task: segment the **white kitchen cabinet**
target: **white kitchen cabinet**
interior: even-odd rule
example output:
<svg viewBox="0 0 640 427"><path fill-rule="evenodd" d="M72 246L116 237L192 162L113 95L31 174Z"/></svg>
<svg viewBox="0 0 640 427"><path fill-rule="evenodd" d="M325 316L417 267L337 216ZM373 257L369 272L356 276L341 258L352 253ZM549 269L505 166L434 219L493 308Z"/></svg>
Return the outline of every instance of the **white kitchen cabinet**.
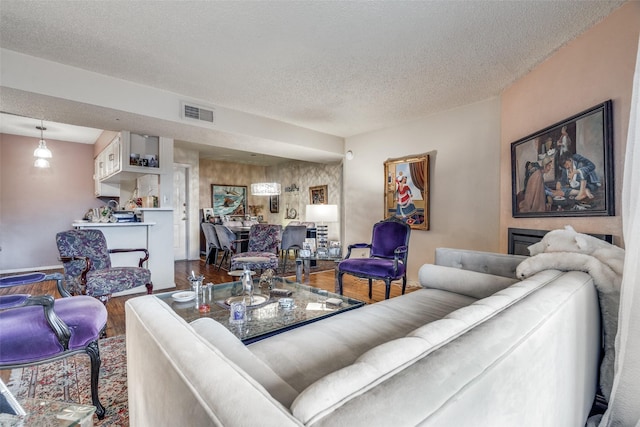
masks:
<svg viewBox="0 0 640 427"><path fill-rule="evenodd" d="M137 134L122 130L102 152L104 165L103 175L98 174L103 182L119 183L125 180L135 179L141 176L150 174L159 175L172 172L173 156L173 140L169 138Z"/></svg>
<svg viewBox="0 0 640 427"><path fill-rule="evenodd" d="M106 153L104 150L95 160L94 189L94 193L96 197L120 197L120 185L118 184L104 182L101 180L106 174L106 166L105 157Z"/></svg>
<svg viewBox="0 0 640 427"><path fill-rule="evenodd" d="M171 197L173 169L173 140L169 138L137 134L126 131L121 131L113 139L98 155L95 161L95 192L97 197L120 197L120 184L122 183L134 181L146 175L155 175L160 183L159 194L154 194L164 203L170 203Z"/></svg>

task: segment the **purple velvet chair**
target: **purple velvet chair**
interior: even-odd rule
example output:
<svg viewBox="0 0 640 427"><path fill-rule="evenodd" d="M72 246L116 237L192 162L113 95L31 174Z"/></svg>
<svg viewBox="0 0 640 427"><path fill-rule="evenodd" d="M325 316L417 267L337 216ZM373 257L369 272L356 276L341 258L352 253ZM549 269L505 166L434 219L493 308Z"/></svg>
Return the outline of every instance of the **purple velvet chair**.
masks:
<svg viewBox="0 0 640 427"><path fill-rule="evenodd" d="M66 285L72 295L87 295L95 297L106 303L110 298L112 293L126 290L140 286L146 286L148 295L152 293L153 287L151 280L151 272L142 266L149 256L147 249L108 249L104 234L98 229L74 229L57 233L56 242L64 269ZM110 253L139 252L143 253L136 267L111 267Z"/></svg>
<svg viewBox="0 0 640 427"><path fill-rule="evenodd" d="M342 278L344 274L368 279L369 289L369 298L372 299L372 280L383 280L386 286L385 293L385 299L389 298L391 281L402 279L402 295L406 291L406 269L409 239L411 230L408 224L392 217L374 224L372 234L371 244L361 243L348 245L348 252L344 260L339 263L337 275L339 293L342 294L343 290ZM351 252L355 248L361 249L368 248L370 253L368 258L350 258Z"/></svg>
<svg viewBox="0 0 640 427"><path fill-rule="evenodd" d="M91 362L91 385L92 401L99 419L104 418L105 410L98 397L98 381L101 362L99 351L98 340L106 325L107 317L107 310L101 302L89 296L83 296L55 299L50 295L32 296L28 294L0 295L0 369L9 369L45 363L79 353L87 353ZM45 281L56 280L60 292L63 276L59 273L48 275L41 273L31 273L15 276L0 277L0 288L6 288Z"/></svg>
<svg viewBox="0 0 640 427"><path fill-rule="evenodd" d="M251 270L264 270L269 268L277 270L278 266L278 253L280 246L282 234L282 226L274 224L254 224L250 229L249 234L248 251L235 254L231 257L231 265L230 270L235 270L247 268Z"/></svg>

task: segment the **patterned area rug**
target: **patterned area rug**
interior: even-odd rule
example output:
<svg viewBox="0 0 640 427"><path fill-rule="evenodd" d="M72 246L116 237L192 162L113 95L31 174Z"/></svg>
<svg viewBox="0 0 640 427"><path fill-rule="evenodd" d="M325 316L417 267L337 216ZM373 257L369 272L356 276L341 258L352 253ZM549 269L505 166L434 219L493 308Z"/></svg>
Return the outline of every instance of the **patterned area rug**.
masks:
<svg viewBox="0 0 640 427"><path fill-rule="evenodd" d="M12 370L7 386L16 398L37 398L72 402L91 405L90 378L90 364L89 357L85 354L79 354L54 362ZM99 421L94 414L94 426L124 427L129 425L128 408L125 335L101 339L99 343L102 364L100 369L99 388L99 397L106 410L105 418Z"/></svg>

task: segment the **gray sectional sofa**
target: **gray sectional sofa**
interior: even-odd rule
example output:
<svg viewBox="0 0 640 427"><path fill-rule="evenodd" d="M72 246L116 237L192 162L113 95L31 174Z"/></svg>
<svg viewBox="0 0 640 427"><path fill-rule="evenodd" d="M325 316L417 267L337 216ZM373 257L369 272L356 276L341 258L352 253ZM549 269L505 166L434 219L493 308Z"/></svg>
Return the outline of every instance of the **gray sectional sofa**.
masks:
<svg viewBox="0 0 640 427"><path fill-rule="evenodd" d="M421 267L419 277L423 289L309 324L246 346L215 321L204 318L188 324L153 295L130 299L126 305L129 408L131 426L185 425L196 426L286 426L290 425L329 426L584 426L596 392L600 342L600 326L597 295L591 277L582 272L543 271L526 280L516 281L514 271L522 257L442 248L437 250L435 264Z"/></svg>

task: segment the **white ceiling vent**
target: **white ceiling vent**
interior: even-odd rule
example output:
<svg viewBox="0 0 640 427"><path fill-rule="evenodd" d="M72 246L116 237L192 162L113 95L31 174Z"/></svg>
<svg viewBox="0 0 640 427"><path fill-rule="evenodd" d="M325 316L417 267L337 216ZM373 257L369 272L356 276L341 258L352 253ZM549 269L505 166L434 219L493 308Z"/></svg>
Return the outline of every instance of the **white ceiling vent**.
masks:
<svg viewBox="0 0 640 427"><path fill-rule="evenodd" d="M199 120L211 123L214 123L214 109L209 107L209 109L199 106L194 105L189 103L182 103L182 107L181 112L182 118Z"/></svg>

